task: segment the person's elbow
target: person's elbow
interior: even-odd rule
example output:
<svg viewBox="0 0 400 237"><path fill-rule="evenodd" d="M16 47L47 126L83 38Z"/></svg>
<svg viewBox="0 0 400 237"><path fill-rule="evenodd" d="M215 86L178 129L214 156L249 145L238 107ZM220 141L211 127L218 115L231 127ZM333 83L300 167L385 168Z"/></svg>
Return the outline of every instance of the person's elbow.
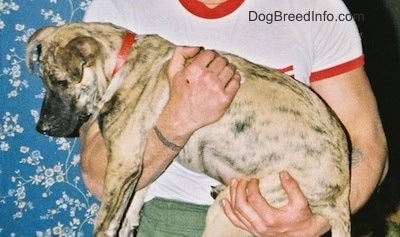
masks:
<svg viewBox="0 0 400 237"><path fill-rule="evenodd" d="M100 200L101 200L103 193L103 182L99 181L92 177L88 174L84 172L82 172L82 175L83 181L88 191L95 197Z"/></svg>

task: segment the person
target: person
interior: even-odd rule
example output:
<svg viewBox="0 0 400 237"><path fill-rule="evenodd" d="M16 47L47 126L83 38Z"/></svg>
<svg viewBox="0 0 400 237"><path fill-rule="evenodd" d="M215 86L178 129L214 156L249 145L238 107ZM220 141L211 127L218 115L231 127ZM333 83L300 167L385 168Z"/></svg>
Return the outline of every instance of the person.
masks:
<svg viewBox="0 0 400 237"><path fill-rule="evenodd" d="M385 176L388 168L387 145L375 98L364 70L364 59L360 37L354 20L337 20L339 16L349 16L349 11L341 0L306 0L302 1L284 0L182 0L176 1L152 0L94 0L86 13L84 21L104 21L125 27L139 34L157 34L178 45L168 67L168 76L170 83L170 99L160 115L156 125L164 138L181 148L197 129L217 121L223 114L240 87L239 78L234 67L222 57L212 50L200 50L197 46L226 51L243 57L253 62L276 68L309 86L322 97L335 112L347 130L352 147L351 164L351 183L350 204L352 213L356 212L364 205ZM207 208L213 200L209 194L210 186L220 183L209 177L186 169L173 160L179 151L166 147L152 130L148 136L144 154L143 171L136 189L150 185L142 212L138 236L200 236ZM260 193L257 180L231 180L231 199L222 201L224 211L233 224L248 231L255 236L319 236L328 231L330 227L327 220L321 216L312 213L296 181L287 172L281 171L280 180L289 198L287 205L277 208L270 206ZM85 184L94 195L101 199L106 162L106 153L97 123L86 132L82 132L82 167ZM196 57L190 64L185 65L185 58Z"/></svg>

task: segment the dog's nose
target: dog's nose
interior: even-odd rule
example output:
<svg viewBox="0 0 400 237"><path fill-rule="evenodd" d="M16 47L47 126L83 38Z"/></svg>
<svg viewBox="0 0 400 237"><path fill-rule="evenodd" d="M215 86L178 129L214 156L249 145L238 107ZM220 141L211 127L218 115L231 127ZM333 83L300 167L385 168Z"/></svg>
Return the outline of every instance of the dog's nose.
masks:
<svg viewBox="0 0 400 237"><path fill-rule="evenodd" d="M45 122L40 122L40 120L36 127L36 130L40 133L45 135L49 135L48 134L51 130L51 126L50 124Z"/></svg>

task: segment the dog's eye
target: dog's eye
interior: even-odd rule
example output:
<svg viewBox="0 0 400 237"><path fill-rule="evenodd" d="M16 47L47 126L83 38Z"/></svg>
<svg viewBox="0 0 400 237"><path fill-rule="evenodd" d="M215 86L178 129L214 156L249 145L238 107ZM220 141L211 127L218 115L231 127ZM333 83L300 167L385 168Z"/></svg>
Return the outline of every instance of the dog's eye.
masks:
<svg viewBox="0 0 400 237"><path fill-rule="evenodd" d="M57 83L59 86L66 87L68 86L68 81L66 80L60 80L62 81L57 81Z"/></svg>

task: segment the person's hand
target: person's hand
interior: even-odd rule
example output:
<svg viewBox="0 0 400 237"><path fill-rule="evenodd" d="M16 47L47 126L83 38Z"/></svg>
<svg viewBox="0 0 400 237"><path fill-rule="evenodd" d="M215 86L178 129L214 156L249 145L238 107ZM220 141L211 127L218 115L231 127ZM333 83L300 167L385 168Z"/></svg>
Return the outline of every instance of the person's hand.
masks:
<svg viewBox="0 0 400 237"><path fill-rule="evenodd" d="M230 187L230 201L223 199L222 204L224 211L227 216L234 225L251 233L256 236L266 236L270 237L275 236L319 236L327 232L330 228L327 220L321 216L313 214L310 209L307 201L300 189L297 183L287 172L283 171L279 176L283 188L288 196L288 203L280 208L276 208L269 205L259 191L259 179L243 180L232 180Z"/></svg>
<svg viewBox="0 0 400 237"><path fill-rule="evenodd" d="M183 137L187 138L195 131L200 128L216 121L223 115L233 99L240 86L240 77L236 72L236 67L229 63L228 60L212 50L202 50L197 47L177 47L169 64L168 70L168 74L170 90L170 97L168 102L159 118L157 125L166 137L175 142L180 141L175 138ZM192 58L194 59L187 65L187 60Z"/></svg>

